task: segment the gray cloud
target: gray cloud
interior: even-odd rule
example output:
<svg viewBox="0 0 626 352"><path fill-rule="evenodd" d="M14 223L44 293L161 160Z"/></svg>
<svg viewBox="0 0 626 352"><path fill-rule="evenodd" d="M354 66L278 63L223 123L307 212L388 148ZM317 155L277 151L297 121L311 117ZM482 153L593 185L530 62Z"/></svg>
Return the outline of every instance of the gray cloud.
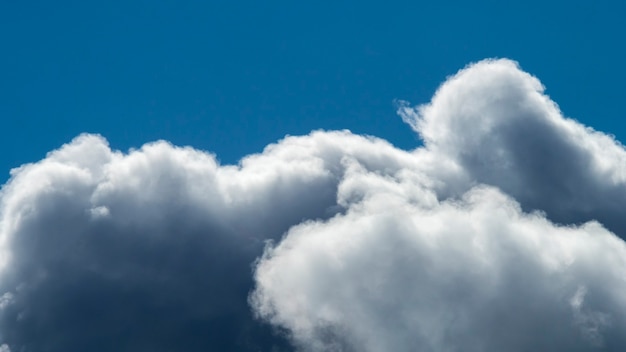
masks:
<svg viewBox="0 0 626 352"><path fill-rule="evenodd" d="M206 350L208 346L222 350L259 350L282 344L270 331L253 320L246 300L252 285L252 263L262 254L265 239L278 239L291 225L312 219L327 218L342 210L336 203L336 188L345 168L342 160L351 156L374 169L401 168L412 158L409 153L397 151L386 142L352 135L347 132L317 132L305 137L291 137L268 147L263 153L245 158L239 166L219 166L211 155L191 148L176 148L164 142L150 144L128 154L112 151L100 136L85 135L49 154L44 160L14 170L12 178L2 191L0 231L4 264L0 277L3 300L0 306L0 337L17 351L119 350Z"/></svg>
<svg viewBox="0 0 626 352"><path fill-rule="evenodd" d="M626 222L619 216L625 197L626 151L615 139L565 118L543 91L541 83L509 60L487 60L465 68L442 85L429 104L414 108L403 102L398 112L423 138L424 146L407 153L373 137L355 136L348 131L314 132L306 136L286 138L234 166L220 166L211 154L158 141L127 153L111 150L102 136L82 135L38 162L16 169L0 194L0 345L0 351L54 351L219 350L429 351L624 350L626 343L621 333L626 327L626 246Z"/></svg>

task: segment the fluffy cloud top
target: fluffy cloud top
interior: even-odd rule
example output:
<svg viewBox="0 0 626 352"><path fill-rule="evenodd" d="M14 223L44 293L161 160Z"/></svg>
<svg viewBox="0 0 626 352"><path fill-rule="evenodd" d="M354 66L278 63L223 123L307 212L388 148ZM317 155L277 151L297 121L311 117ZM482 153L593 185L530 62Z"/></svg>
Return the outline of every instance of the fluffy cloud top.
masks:
<svg viewBox="0 0 626 352"><path fill-rule="evenodd" d="M487 60L468 67L446 81L438 90L430 103L413 109L404 104L399 111L402 116L421 136L429 152L438 159L457 165L458 177L464 177L470 186L479 183L493 185L514 197L526 209L538 209L546 212L552 220L562 223L573 223L597 219L614 231L626 234L626 220L622 215L626 189L626 149L612 137L563 117L557 105L544 94L544 88L538 79L520 70L515 62L504 60Z"/></svg>
<svg viewBox="0 0 626 352"><path fill-rule="evenodd" d="M305 137L289 138L267 148L264 153L245 158L239 166L219 166L212 155L189 148L174 147L164 142L149 144L126 155L110 150L105 140L98 136L84 135L48 155L44 160L14 170L12 180L3 188L0 231L4 264L0 283L5 299L0 308L0 336L18 351L117 350L205 350L210 346L224 350L255 350L276 344L272 335L253 321L246 298L252 287L252 263L262 253L266 239L278 239L290 227L303 221L330 217L342 209L336 204L336 188L345 171L344 158L351 158L375 170L397 170L412 162L410 153L399 151L381 140L351 135L347 132L316 133Z"/></svg>
<svg viewBox="0 0 626 352"><path fill-rule="evenodd" d="M220 166L209 153L156 141L126 154L112 150L101 136L83 135L37 162L16 169L0 194L0 345L0 350L33 351L241 350L366 351L525 351L530 350L623 351L626 344L626 246L626 222L620 215L626 201L626 150L614 139L563 117L555 104L544 94L542 84L509 60L488 60L467 67L442 85L429 104L414 108L402 104L400 114L422 136L424 146L407 153L380 139L354 135L347 131L315 132L303 137L289 137L232 166Z"/></svg>

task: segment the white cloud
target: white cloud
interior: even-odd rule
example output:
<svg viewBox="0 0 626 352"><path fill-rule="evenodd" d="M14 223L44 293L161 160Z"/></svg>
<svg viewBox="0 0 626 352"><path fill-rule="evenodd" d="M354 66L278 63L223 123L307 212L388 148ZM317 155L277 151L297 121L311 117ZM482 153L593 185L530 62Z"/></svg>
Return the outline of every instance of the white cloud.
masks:
<svg viewBox="0 0 626 352"><path fill-rule="evenodd" d="M354 135L347 131L315 132L303 137L288 137L233 166L220 166L210 153L157 141L125 154L110 149L103 137L86 134L46 156L44 160L16 169L0 194L0 345L0 349L21 351L250 350L289 349L281 339L253 321L247 301L250 291L253 312L280 328L303 350L372 351L421 351L623 350L626 310L626 248L619 236L626 236L626 221L620 216L626 194L626 151L610 137L563 118L538 81L507 60L487 61L470 66L444 83L429 104L416 108L400 105L401 116L423 137L426 146L407 153L379 139ZM264 253L266 239L274 242Z"/></svg>
<svg viewBox="0 0 626 352"><path fill-rule="evenodd" d="M523 214L515 202L494 189L480 187L465 195L462 200L431 204L415 203L394 194L386 194L378 188L370 198L353 206L349 212L324 222L305 223L294 228L281 243L267 251L256 272L257 288L251 301L261 316L291 332L295 341L306 351L348 350L355 351L583 351L601 347L617 350L626 346L622 333L626 326L626 247L623 241L595 223L589 223L579 228L555 226L538 214ZM405 189L405 195L415 195L411 189Z"/></svg>
<svg viewBox="0 0 626 352"><path fill-rule="evenodd" d="M544 92L544 88L538 79L519 69L516 63L508 60L486 60L468 67L446 81L438 90L430 103L413 109L404 104L399 107L400 114L421 136L431 157L438 161L456 165L457 179L464 179L468 184L465 188L477 183L494 185L513 196L527 209L539 209L547 212L549 218L562 223L580 222L597 219L614 231L626 233L626 219L621 215L626 194L626 152L621 144L608 135L593 130L573 120L563 117L558 107ZM435 170L441 173L442 166L436 166ZM460 187L456 182L447 187Z"/></svg>
<svg viewBox="0 0 626 352"><path fill-rule="evenodd" d="M623 350L626 343L621 333L626 327L626 253L623 241L592 220L598 220L621 236L626 236L626 222L621 214L626 204L626 151L614 139L563 117L556 105L544 93L541 83L509 60L487 60L467 67L441 85L431 103L413 109L401 101L398 112L422 137L426 146L413 152L420 165L411 182L366 171L346 175L339 187L339 196L350 194L342 203L348 211L329 220L305 223L291 229L284 240L267 250L256 271L257 288L250 300L260 316L290 331L294 340L303 350L380 351L474 351ZM553 221L570 225L561 227L544 218L544 213Z"/></svg>
<svg viewBox="0 0 626 352"><path fill-rule="evenodd" d="M384 141L356 136L346 132L316 132L304 137L289 137L260 154L247 157L237 166L219 166L212 155L190 148L177 148L165 142L152 143L128 154L112 151L101 136L84 135L48 155L44 160L14 170L12 180L2 189L0 226L1 248L6 265L0 273L0 291L11 300L3 301L0 313L0 337L14 349L27 351L116 350L176 348L187 350L206 350L209 343L223 350L269 348L268 332L254 324L247 302L247 295L252 286L252 263L262 252L265 239L278 239L291 226L306 220L329 217L342 210L336 201L337 185L351 159L374 170L397 170L415 163L411 154L397 150Z"/></svg>

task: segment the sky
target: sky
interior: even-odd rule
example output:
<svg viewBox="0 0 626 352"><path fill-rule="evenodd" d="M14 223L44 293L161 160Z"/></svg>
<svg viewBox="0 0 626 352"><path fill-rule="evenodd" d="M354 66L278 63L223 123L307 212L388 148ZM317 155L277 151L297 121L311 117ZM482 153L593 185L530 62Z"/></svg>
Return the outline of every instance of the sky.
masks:
<svg viewBox="0 0 626 352"><path fill-rule="evenodd" d="M626 197L626 126L623 115L626 50L624 45L626 5L617 1L427 3L409 2L189 2L133 1L120 2L0 2L0 149L0 347L0 351L369 351L623 351L626 347L626 222L622 214Z"/></svg>
<svg viewBox="0 0 626 352"><path fill-rule="evenodd" d="M626 79L625 50L621 42L626 25L622 19L626 10L620 1L515 2L506 4L499 1L459 2L317 2L127 1L85 2L81 1L43 2L2 1L0 8L0 35L3 53L0 57L0 114L2 118L0 171L6 180L9 169L44 157L46 152L85 132L102 134L116 149L127 150L160 139L215 152L223 163L235 163L241 158L287 135L301 135L317 129L346 129L383 138L404 149L412 149L420 142L398 119L392 102L399 98L417 104L426 103L444 79L469 63L494 56L515 59L526 70L540 77L565 114L623 139L624 126L618 112L625 93L619 86Z"/></svg>

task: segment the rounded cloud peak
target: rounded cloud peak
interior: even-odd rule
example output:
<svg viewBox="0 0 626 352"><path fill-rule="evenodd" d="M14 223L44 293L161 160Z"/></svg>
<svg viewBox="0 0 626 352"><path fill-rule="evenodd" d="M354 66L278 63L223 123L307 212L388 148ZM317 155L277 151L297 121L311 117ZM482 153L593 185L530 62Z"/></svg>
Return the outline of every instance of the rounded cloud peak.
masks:
<svg viewBox="0 0 626 352"><path fill-rule="evenodd" d="M468 187L477 183L493 185L514 197L527 210L544 210L552 220L562 223L575 223L597 219L614 231L624 233L626 223L621 214L622 208L620 199L626 198L626 152L621 144L608 135L596 131L562 115L557 105L544 92L544 87L537 78L521 70L516 62L504 59L483 61L470 65L448 79L436 92L430 103L413 108L405 104L398 111L421 136L428 151L446 163L456 165L457 179L465 179ZM434 168L439 171L443 166Z"/></svg>

